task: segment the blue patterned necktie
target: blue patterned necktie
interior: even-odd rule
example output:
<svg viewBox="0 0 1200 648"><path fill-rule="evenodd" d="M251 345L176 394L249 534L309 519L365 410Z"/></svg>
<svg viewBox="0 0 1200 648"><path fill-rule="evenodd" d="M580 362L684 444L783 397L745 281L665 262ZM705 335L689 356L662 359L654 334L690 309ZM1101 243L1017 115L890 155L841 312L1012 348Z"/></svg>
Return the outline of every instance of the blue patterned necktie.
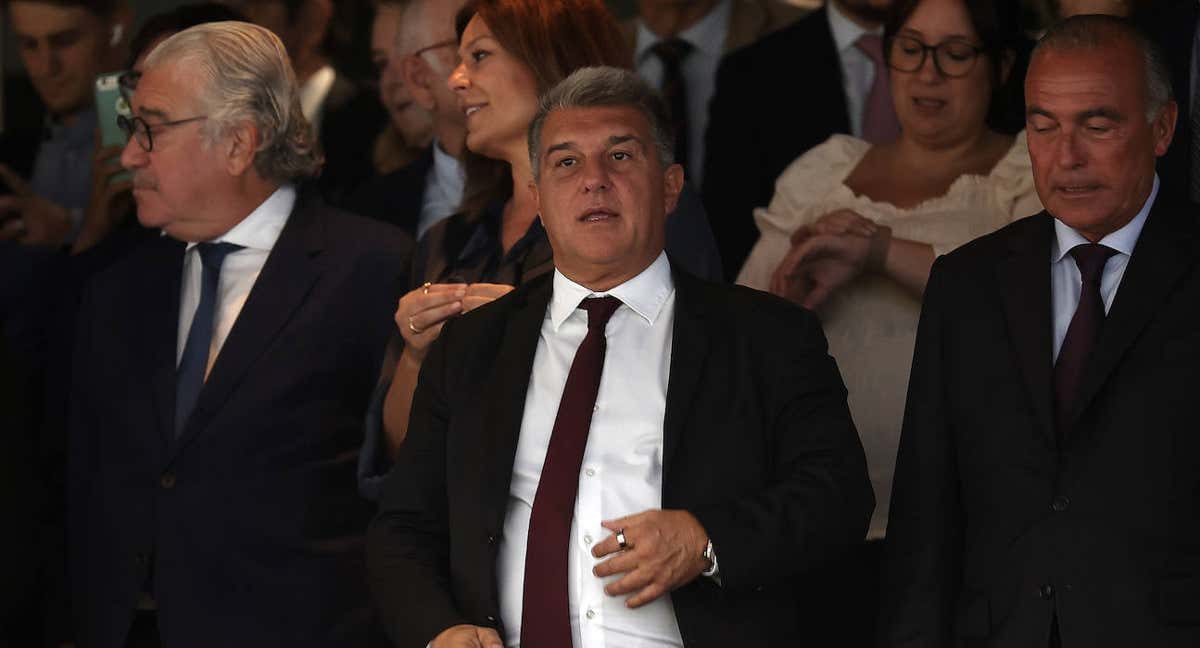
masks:
<svg viewBox="0 0 1200 648"><path fill-rule="evenodd" d="M197 401L205 380L215 321L217 294L222 263L227 255L243 247L235 244L223 243L199 243L196 247L202 263L202 275L199 302L191 323L177 372L177 385L175 415L175 438L180 437Z"/></svg>

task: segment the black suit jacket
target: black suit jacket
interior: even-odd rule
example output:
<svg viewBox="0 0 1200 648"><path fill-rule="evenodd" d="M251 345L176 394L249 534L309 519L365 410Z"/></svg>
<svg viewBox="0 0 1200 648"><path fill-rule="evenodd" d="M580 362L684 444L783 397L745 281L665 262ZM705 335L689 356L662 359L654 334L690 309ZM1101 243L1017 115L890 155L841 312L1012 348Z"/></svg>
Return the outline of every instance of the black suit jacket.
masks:
<svg viewBox="0 0 1200 648"><path fill-rule="evenodd" d="M1064 648L1149 646L1168 648L1200 645L1200 435L1195 416L1196 389L1200 381L1200 226L1193 212L1160 195L1136 246L1087 369L1078 406L1060 445L1054 428L1050 265L1053 225L1048 213L1026 218L937 260L925 294L894 486L887 546L883 646L978 646L1024 648L1044 646L1056 614Z"/></svg>
<svg viewBox="0 0 1200 648"><path fill-rule="evenodd" d="M427 176L434 163L433 151L431 146L424 149L420 156L407 165L389 174L372 176L355 190L342 206L349 211L394 225L402 229L412 238L417 239L417 228L426 189Z"/></svg>
<svg viewBox="0 0 1200 648"><path fill-rule="evenodd" d="M844 389L815 316L785 302L748 289L709 283L676 270L675 321L663 437L663 507L690 510L708 531L719 556L723 587L703 577L673 592L672 598L685 645L764 646L793 641L804 622L796 616L794 577L863 538L873 504L863 452L847 410ZM448 323L422 367L409 435L388 481L380 512L367 534L372 589L397 647L423 646L444 629L462 622L501 628L495 565L528 383L541 326L552 291L551 275L544 275L491 304Z"/></svg>
<svg viewBox="0 0 1200 648"><path fill-rule="evenodd" d="M91 282L82 300L71 401L68 501L71 575L79 646L120 648L142 591L154 594L165 645L206 647L222 645L363 646L370 617L364 573L363 537L371 510L356 494L355 466L363 413L373 386L412 244L394 228L327 208L308 191L301 195L217 359L181 438L174 440L175 356L184 245L164 236L117 262Z"/></svg>
<svg viewBox="0 0 1200 648"><path fill-rule="evenodd" d="M791 25L725 57L718 68L715 93L711 102L706 144L703 196L727 278L733 281L759 234L752 216L753 208L767 206L772 198L776 179L794 159L836 133L850 133L850 121L841 72L841 64L828 20L827 9L823 7Z"/></svg>

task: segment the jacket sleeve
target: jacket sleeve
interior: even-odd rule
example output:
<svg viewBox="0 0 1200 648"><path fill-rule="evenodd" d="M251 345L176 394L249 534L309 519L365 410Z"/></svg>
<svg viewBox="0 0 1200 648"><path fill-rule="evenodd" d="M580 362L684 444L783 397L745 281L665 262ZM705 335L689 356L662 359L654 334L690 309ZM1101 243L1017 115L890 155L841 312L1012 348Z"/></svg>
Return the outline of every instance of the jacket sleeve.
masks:
<svg viewBox="0 0 1200 648"><path fill-rule="evenodd" d="M786 333L765 326L771 343L762 360L772 367L763 406L770 456L768 486L745 497L692 511L709 534L719 559L723 586L728 589L743 589L774 582L820 565L864 539L874 503L863 449L847 407L846 391L833 358L828 355L826 341L818 320L811 312L787 306Z"/></svg>
<svg viewBox="0 0 1200 648"><path fill-rule="evenodd" d="M880 623L880 645L890 647L912 646L933 647L949 646L953 606L961 579L963 518L952 431L948 420L943 365L943 302L948 300L945 286L948 274L941 257L932 269L920 320L895 475L883 569L882 616Z"/></svg>
<svg viewBox="0 0 1200 648"><path fill-rule="evenodd" d="M446 438L450 408L447 399L446 353L452 336L454 322L448 322L424 361L414 396L409 432L384 486L380 508L368 531L367 542L368 575L374 599L388 634L397 646L424 646L446 628L467 622L454 603L449 584L449 535L446 484Z"/></svg>

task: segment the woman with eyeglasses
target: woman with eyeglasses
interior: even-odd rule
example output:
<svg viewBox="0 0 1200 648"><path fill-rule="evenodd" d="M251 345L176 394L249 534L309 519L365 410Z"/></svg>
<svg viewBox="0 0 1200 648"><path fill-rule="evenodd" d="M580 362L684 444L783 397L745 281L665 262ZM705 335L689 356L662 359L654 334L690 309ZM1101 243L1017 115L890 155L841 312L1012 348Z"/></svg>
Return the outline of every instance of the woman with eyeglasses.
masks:
<svg viewBox="0 0 1200 648"><path fill-rule="evenodd" d="M922 294L935 256L1041 209L1034 187L1024 133L1012 137L988 127L989 109L1011 71L1020 37L1016 13L1019 3L1002 0L900 0L894 4L884 29L885 59L889 67L892 97L902 133L895 142L874 146L854 137L837 135L801 156L779 177L770 206L755 213L761 236L740 273L738 283L772 292L817 310L848 389L851 410L865 447L877 501L868 539L882 539L886 526L891 483Z"/></svg>

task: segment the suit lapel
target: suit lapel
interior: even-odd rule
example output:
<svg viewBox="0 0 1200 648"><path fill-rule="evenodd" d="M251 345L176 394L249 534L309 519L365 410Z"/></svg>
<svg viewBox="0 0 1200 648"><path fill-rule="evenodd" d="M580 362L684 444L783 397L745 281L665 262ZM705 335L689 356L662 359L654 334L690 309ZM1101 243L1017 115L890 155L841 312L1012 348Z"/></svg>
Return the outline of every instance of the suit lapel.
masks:
<svg viewBox="0 0 1200 648"><path fill-rule="evenodd" d="M1111 375L1125 353L1160 309L1182 275L1195 261L1194 238L1196 231L1190 220L1174 214L1172 203L1160 195L1144 226L1085 371L1078 398L1071 419L1073 426Z"/></svg>
<svg viewBox="0 0 1200 648"><path fill-rule="evenodd" d="M502 526L529 383L542 324L552 292L551 274L537 279L539 284L524 294L513 294L516 302L498 342L499 347L486 382L488 396L483 406L482 425L486 426L485 436L488 446L484 457L491 461L490 478L482 483L489 484L484 512L491 524L490 529L498 529Z"/></svg>
<svg viewBox="0 0 1200 648"><path fill-rule="evenodd" d="M147 275L147 295L152 296L132 310L141 317L141 325L136 328L145 353L146 375L151 377L151 390L161 433L156 440L166 443L173 439L176 386L176 368L182 270L185 244L167 237L151 242L151 259L147 267L154 269Z"/></svg>
<svg viewBox="0 0 1200 648"><path fill-rule="evenodd" d="M292 214L280 235L215 361L176 449L176 453L209 423L254 362L288 321L302 302L319 275L317 257L324 240L324 225L312 198L306 199L302 193Z"/></svg>
<svg viewBox="0 0 1200 648"><path fill-rule="evenodd" d="M1050 259L1053 228L1051 217L1044 212L1034 217L1032 235L1013 244L1012 254L998 265L997 271L1003 302L1005 317L1014 351L1032 404L1036 421L1051 448L1057 448L1057 439L1053 422L1052 352L1051 327Z"/></svg>
<svg viewBox="0 0 1200 648"><path fill-rule="evenodd" d="M704 372L711 343L709 334L705 301L700 293L702 286L698 280L681 271L675 270L676 266L672 262L672 269L676 289L675 316L663 432L664 505L666 505L666 488L670 481L673 458L684 438L685 426L691 413L696 391Z"/></svg>

